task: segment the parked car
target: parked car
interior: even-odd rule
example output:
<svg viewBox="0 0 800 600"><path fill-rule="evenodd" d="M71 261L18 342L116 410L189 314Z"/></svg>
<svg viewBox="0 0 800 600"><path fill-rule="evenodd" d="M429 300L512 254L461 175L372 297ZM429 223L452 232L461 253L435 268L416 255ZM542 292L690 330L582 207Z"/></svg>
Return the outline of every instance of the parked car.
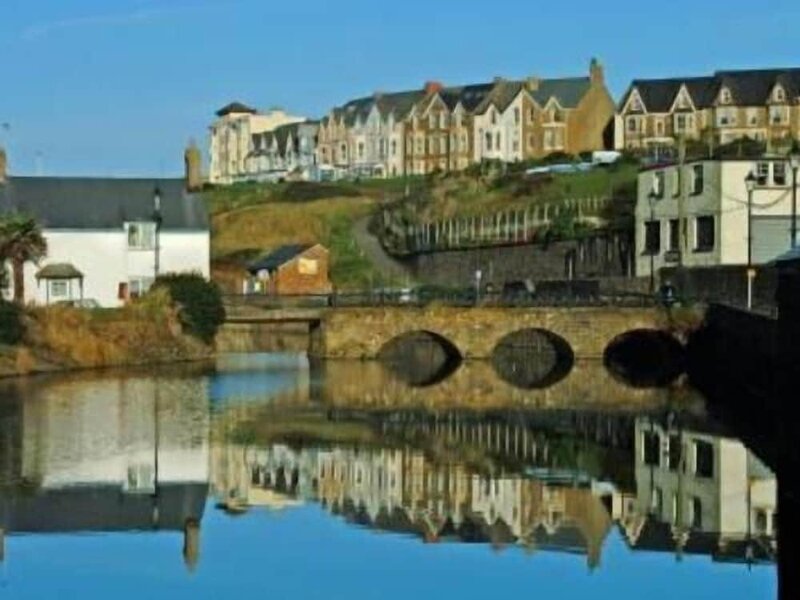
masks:
<svg viewBox="0 0 800 600"><path fill-rule="evenodd" d="M511 281L504 283L501 293L500 299L503 304L520 305L530 304L535 298L535 287L532 282L525 280L519 280L517 281Z"/></svg>

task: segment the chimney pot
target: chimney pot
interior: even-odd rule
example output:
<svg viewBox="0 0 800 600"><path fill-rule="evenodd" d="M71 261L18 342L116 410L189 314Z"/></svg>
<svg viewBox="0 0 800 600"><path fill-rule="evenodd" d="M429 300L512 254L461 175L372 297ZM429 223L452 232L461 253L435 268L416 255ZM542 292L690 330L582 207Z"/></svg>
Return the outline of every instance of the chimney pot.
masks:
<svg viewBox="0 0 800 600"><path fill-rule="evenodd" d="M443 89L442 83L438 81L426 81L424 88L426 94L431 94L439 92Z"/></svg>
<svg viewBox="0 0 800 600"><path fill-rule="evenodd" d="M185 165L185 183L187 191L191 192L200 190L203 184L202 175L202 157L200 151L194 141L191 141L187 147L184 157Z"/></svg>
<svg viewBox="0 0 800 600"><path fill-rule="evenodd" d="M6 182L8 174L7 173L7 167L8 169L6 151L0 146L0 184L4 184Z"/></svg>

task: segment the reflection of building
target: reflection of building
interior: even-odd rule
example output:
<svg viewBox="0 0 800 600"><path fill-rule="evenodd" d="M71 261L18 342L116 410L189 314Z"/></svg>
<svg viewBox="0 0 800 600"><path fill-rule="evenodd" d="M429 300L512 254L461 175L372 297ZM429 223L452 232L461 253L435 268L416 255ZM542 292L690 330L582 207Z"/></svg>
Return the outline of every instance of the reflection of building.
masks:
<svg viewBox="0 0 800 600"><path fill-rule="evenodd" d="M480 475L457 463L434 464L420 451L408 449L361 449L345 448L293 450L282 444L263 449L237 450L239 481L216 493L226 494L228 504L237 502L233 494L234 485L242 485L248 491L237 490L239 504L250 503L254 488L266 488L288 497L319 501L332 512L360 525L418 536L428 542L443 540L491 543L499 547L518 543L529 549L538 548L586 554L591 567L598 564L602 544L611 526L611 519L601 500L588 485L561 485L515 475Z"/></svg>
<svg viewBox="0 0 800 600"><path fill-rule="evenodd" d="M42 387L14 407L21 414L18 419L2 421L2 439L15 439L5 428L16 426L20 428L18 458L12 471L3 474L7 492L0 491L0 528L10 534L99 531L167 530L184 532L185 538L185 558L190 568L197 562L199 548L199 525L207 498L209 454L208 432L209 420L207 393L200 379L157 379L132 377L127 379L93 379L85 384L80 379Z"/></svg>
<svg viewBox="0 0 800 600"><path fill-rule="evenodd" d="M740 442L735 439L688 430L663 426L645 419L639 419L636 424L635 467L637 489L636 504L637 519L628 519L624 533L633 548L709 554L724 560L773 559L776 515L776 480L771 471Z"/></svg>

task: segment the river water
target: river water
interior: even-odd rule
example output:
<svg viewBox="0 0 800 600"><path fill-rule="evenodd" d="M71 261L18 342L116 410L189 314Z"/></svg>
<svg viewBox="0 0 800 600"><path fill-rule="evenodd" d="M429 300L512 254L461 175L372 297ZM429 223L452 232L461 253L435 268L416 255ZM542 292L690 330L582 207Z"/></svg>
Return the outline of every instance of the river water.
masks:
<svg viewBox="0 0 800 600"><path fill-rule="evenodd" d="M466 363L444 381L414 387L373 362L313 364L299 354L225 356L214 364L154 370L71 374L0 382L0 598L231 598L249 595L267 598L488 598L514 595L535 598L759 599L776 597L776 481L770 469L723 425L708 417L703 398L679 385L661 389L630 389L595 363L577 364L569 375L547 388L519 388L493 373L492 364Z"/></svg>

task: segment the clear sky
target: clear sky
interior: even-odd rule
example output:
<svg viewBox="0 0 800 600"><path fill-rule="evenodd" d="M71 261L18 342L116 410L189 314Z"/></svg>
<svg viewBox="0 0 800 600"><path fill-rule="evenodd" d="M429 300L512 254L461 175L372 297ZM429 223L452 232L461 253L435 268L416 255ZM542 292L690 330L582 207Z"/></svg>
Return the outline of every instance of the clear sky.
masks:
<svg viewBox="0 0 800 600"><path fill-rule="evenodd" d="M207 127L215 109L236 98L259 107L280 106L315 118L349 98L382 90L415 88L428 79L459 83L533 74L545 77L584 74L593 55L603 60L612 93L620 95L631 78L699 74L717 69L800 65L797 37L800 1L772 0L755 5L751 1L703 2L680 0L656 4L639 0L544 2L528 0L413 0L386 2L378 0L312 0L279 2L271 0L0 0L0 143L8 147L12 171L17 174L171 175L182 172L182 149L190 137L205 145Z"/></svg>

